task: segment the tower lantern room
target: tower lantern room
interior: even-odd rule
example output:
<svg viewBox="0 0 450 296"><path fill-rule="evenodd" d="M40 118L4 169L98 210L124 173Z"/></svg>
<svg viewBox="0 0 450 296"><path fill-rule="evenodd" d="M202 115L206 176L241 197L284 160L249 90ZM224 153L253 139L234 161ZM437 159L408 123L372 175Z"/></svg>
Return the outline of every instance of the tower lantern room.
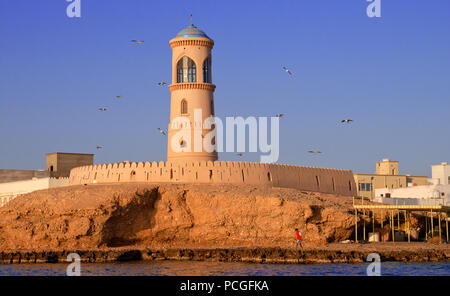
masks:
<svg viewBox="0 0 450 296"><path fill-rule="evenodd" d="M183 162L202 161L214 161L218 159L217 152L207 152L203 147L203 143L200 148L195 142L195 135L199 136L203 139L211 130L206 129L202 126L205 119L214 115L214 101L213 94L216 86L212 82L212 59L211 52L215 42L207 36L204 32L191 23L188 27L179 32L169 43L172 49L172 82L169 87L171 94L170 123L168 129L168 149L167 160L172 162L185 161ZM190 136L180 136L179 129L186 128L186 124L179 124L175 119L184 118L188 121L190 130L189 132ZM197 110L197 117L194 118L194 111ZM201 109L201 117L198 117L198 113Z"/></svg>

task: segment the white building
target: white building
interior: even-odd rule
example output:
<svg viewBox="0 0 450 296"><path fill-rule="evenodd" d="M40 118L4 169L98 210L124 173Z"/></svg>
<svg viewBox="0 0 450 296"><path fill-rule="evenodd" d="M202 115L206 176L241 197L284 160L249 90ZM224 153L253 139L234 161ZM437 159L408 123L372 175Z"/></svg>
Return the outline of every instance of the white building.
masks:
<svg viewBox="0 0 450 296"><path fill-rule="evenodd" d="M61 187L69 185L69 178L33 178L33 179L22 181L4 183L0 183L0 207L4 206L6 203L15 198L19 195L29 193L38 190L40 190Z"/></svg>
<svg viewBox="0 0 450 296"><path fill-rule="evenodd" d="M448 162L443 162L439 165L432 165L432 179L440 180L438 184L445 185L450 185L450 165L448 165Z"/></svg>
<svg viewBox="0 0 450 296"><path fill-rule="evenodd" d="M447 162L442 162L440 165L431 165L432 171L432 177L429 181L429 185L393 189L386 188L375 189L375 197L374 201L389 204L401 204L424 205L450 205L450 167Z"/></svg>

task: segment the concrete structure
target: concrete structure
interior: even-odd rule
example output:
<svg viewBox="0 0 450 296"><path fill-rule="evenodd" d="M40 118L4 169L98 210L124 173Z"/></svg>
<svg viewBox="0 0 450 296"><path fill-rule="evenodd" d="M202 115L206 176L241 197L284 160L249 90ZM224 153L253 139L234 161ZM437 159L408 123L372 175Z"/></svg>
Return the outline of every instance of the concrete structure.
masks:
<svg viewBox="0 0 450 296"><path fill-rule="evenodd" d="M57 153L50 153L46 155L46 168L49 173L51 177L59 177L57 178L65 177L69 177L70 173L70 170L76 167L90 165L94 165L94 154L69 153L55 152Z"/></svg>
<svg viewBox="0 0 450 296"><path fill-rule="evenodd" d="M437 184L446 185L450 185L450 165L448 165L448 162L442 162L441 164L437 165L432 165L432 179L438 180Z"/></svg>
<svg viewBox="0 0 450 296"><path fill-rule="evenodd" d="M450 185L426 185L422 186L417 186L405 188L399 188L395 189L387 188L376 189L374 201L377 202L381 202L389 204L401 204L424 205L430 205L434 204L445 205L450 205Z"/></svg>
<svg viewBox="0 0 450 296"><path fill-rule="evenodd" d="M211 73L211 53L214 43L204 32L194 26L190 25L169 42L173 51L172 60L172 83L169 88L171 92L171 103L170 122L168 132L168 151L167 162L131 162L85 166L72 169L70 175L70 185L125 182L159 182L218 184L249 184L257 186L265 186L282 187L352 196L356 195L356 187L352 172L348 170L329 169L284 165L241 162L229 162L217 161L218 157L217 152L195 152L194 144L186 139L175 138L179 129L183 129L183 124L177 124L173 119L183 117L192 139L197 131L203 136L211 131L202 129L201 123L194 121L194 109L200 109L202 113L201 121L214 114L213 92L216 86L212 84ZM173 148L186 148L180 152ZM203 71L198 71L200 66Z"/></svg>
<svg viewBox="0 0 450 296"><path fill-rule="evenodd" d="M389 159L386 158L381 161L376 163L376 174L379 175L398 175L399 173L399 168L398 161L393 161Z"/></svg>
<svg viewBox="0 0 450 296"><path fill-rule="evenodd" d="M444 162L439 165L432 165L432 178L428 180L428 185L416 186L411 186L404 188L380 188L375 190L375 202L382 202L390 204L400 203L416 205L440 204L445 205L450 205L450 185L449 183L450 169L447 162Z"/></svg>
<svg viewBox="0 0 450 296"><path fill-rule="evenodd" d="M3 183L14 182L26 180L30 180L33 178L45 178L50 177L50 173L46 171L40 170L11 170L1 169L0 172L0 184Z"/></svg>
<svg viewBox="0 0 450 296"><path fill-rule="evenodd" d="M38 190L61 187L69 185L69 178L34 178L29 180L5 183L0 184L0 207L4 205L11 200L15 198L19 195L29 193Z"/></svg>
<svg viewBox="0 0 450 296"><path fill-rule="evenodd" d="M168 145L167 160L172 162L179 161L215 161L219 158L217 152L198 151L201 149L195 149L194 140L194 136L197 132L202 139L211 130L207 130L202 127L204 120L214 114L214 102L213 93L216 87L212 82L211 61L211 51L214 45L214 41L207 36L203 31L192 25L183 30L174 38L169 43L172 49L172 83L169 87L171 94L171 98L170 121L168 131ZM177 133L181 126L188 124L184 127L189 129L190 137L177 136ZM201 121L194 121L194 109L202 109ZM175 122L174 119L181 117L187 118L185 123ZM180 148L181 152L174 150Z"/></svg>
<svg viewBox="0 0 450 296"><path fill-rule="evenodd" d="M413 186L428 185L428 176L399 175L399 170L398 161L393 161L389 159L384 159L380 162L377 162L376 167L376 174L355 174L354 176L357 187L357 195L371 200L375 198L375 190L383 188L390 188L390 189L411 187Z"/></svg>

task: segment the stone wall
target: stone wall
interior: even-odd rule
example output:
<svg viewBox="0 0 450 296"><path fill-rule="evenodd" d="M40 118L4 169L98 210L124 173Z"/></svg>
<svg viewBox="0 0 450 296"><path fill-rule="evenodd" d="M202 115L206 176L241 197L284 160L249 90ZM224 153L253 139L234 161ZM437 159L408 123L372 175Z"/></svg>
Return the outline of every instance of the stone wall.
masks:
<svg viewBox="0 0 450 296"><path fill-rule="evenodd" d="M1 169L0 172L0 183L14 182L19 181L26 180L30 180L33 178L45 178L50 176L49 172L45 171L35 170L9 170Z"/></svg>
<svg viewBox="0 0 450 296"><path fill-rule="evenodd" d="M29 193L38 190L68 186L69 184L69 178L58 178L60 179L52 178L34 178L29 180L5 183L0 184L0 207L4 205L11 200L15 198L19 195Z"/></svg>
<svg viewBox="0 0 450 296"><path fill-rule="evenodd" d="M237 184L258 185L274 187L296 188L302 190L356 196L356 187L352 171L348 170L296 166L290 165L254 163L250 162L227 162L221 161L209 162L180 163L164 162L131 162L127 162L80 167L72 169L69 180L71 185L126 182L157 182L223 184Z"/></svg>

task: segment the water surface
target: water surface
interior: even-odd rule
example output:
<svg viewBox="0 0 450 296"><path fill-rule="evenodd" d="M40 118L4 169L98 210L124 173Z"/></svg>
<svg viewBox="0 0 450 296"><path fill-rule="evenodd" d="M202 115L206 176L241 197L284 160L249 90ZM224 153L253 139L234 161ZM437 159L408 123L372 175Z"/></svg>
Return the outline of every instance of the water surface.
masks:
<svg viewBox="0 0 450 296"><path fill-rule="evenodd" d="M202 262L159 261L157 262L140 262L81 264L81 275L86 276L176 276L297 276L322 276L326 275L337 276L349 275L354 276L365 276L368 263L356 264L312 264L308 265L298 264L260 264L238 263ZM450 262L430 263L409 263L387 262L381 264L381 275L388 276L450 276ZM65 276L68 264L14 264L10 265L0 264L0 276Z"/></svg>

